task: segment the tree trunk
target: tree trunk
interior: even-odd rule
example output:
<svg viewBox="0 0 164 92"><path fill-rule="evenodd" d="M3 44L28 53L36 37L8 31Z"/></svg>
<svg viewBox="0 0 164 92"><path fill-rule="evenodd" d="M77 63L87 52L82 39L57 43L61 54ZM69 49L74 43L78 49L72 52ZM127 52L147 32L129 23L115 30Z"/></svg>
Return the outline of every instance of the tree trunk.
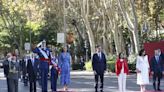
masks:
<svg viewBox="0 0 164 92"><path fill-rule="evenodd" d="M85 25L87 30L86 29L89 39L90 46L91 52L91 57L95 52L95 42L92 30L90 26L89 19L88 21L89 9L89 2L88 1L90 0L84 0L80 2L82 3L81 7L81 13L83 14L81 14L83 18L84 22Z"/></svg>
<svg viewBox="0 0 164 92"><path fill-rule="evenodd" d="M123 2L122 4L123 1L122 0L118 0L118 5L123 15L125 20L126 20L129 30L132 32L134 44L135 49L135 53L138 53L139 47L139 42L138 31L137 27L138 29L138 23L136 13L134 3L135 5L134 0L130 0L130 3L132 10L133 17L134 21L131 20L125 8Z"/></svg>
<svg viewBox="0 0 164 92"><path fill-rule="evenodd" d="M140 47L139 46L139 42L138 29L138 22L136 14L135 8L134 4L135 6L134 0L130 0L130 3L131 5L134 18L134 31L132 31L133 37L135 48L135 53L138 53Z"/></svg>
<svg viewBox="0 0 164 92"><path fill-rule="evenodd" d="M85 18L84 22L85 22L88 36L89 38L90 47L91 51L91 57L95 52L95 42L92 30L91 31L89 20L88 22L88 18Z"/></svg>
<svg viewBox="0 0 164 92"><path fill-rule="evenodd" d="M132 31L133 41L134 43L135 53L138 53L139 49L138 46L139 48L138 43L138 32L134 31Z"/></svg>
<svg viewBox="0 0 164 92"><path fill-rule="evenodd" d="M109 52L113 55L114 54L113 51L114 50L113 45L113 38L111 36L106 39L110 42L108 42L109 44L108 43L109 47Z"/></svg>
<svg viewBox="0 0 164 92"><path fill-rule="evenodd" d="M119 33L120 38L119 36L120 41L121 45L120 43L121 48L121 52L125 52L126 51L125 48L125 42L123 36L123 31L120 27L119 30L120 28Z"/></svg>
<svg viewBox="0 0 164 92"><path fill-rule="evenodd" d="M103 43L103 50L106 55L109 55L108 43L106 38L105 37L104 35L102 38L102 43L103 41L102 45Z"/></svg>
<svg viewBox="0 0 164 92"><path fill-rule="evenodd" d="M117 56L121 51L121 46L118 32L118 28L114 28L116 29L113 31L114 40L116 51Z"/></svg>

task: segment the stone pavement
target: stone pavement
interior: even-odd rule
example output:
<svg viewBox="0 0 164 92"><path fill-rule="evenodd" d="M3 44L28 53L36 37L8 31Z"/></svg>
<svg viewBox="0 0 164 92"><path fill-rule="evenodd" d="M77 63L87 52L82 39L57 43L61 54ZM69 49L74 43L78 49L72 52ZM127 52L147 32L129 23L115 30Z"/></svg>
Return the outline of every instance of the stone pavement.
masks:
<svg viewBox="0 0 164 92"><path fill-rule="evenodd" d="M79 71L71 71L71 84L69 86L69 91L76 92L94 92L94 79L93 72ZM118 92L118 90L117 77L113 74L106 73L105 75L104 84L104 92ZM127 78L127 92L139 92L140 89L138 85L136 85L136 74L130 74ZM6 83L5 78L4 78L2 70L0 70L0 92L7 92ZM29 92L29 86L25 87L22 82L19 82L19 92ZM146 92L154 92L150 90L154 90L153 89L152 84L152 79L151 82L147 87L147 88L149 91ZM58 91L62 91L62 87L60 85L58 81ZM164 91L164 82L162 79L161 85L161 89L163 89ZM38 84L37 86L37 92L41 92L41 90ZM50 92L51 92L50 89L50 82L48 83L49 91Z"/></svg>

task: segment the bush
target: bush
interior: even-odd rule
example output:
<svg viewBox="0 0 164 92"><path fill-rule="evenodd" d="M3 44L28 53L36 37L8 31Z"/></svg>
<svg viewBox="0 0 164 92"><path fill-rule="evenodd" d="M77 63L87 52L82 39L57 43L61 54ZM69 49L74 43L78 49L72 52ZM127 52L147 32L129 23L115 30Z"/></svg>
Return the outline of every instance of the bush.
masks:
<svg viewBox="0 0 164 92"><path fill-rule="evenodd" d="M135 72L136 68L136 59L137 55L133 54L131 54L128 58L128 65L130 72Z"/></svg>
<svg viewBox="0 0 164 92"><path fill-rule="evenodd" d="M107 65L108 72L115 72L115 62L113 61L109 61L108 60Z"/></svg>
<svg viewBox="0 0 164 92"><path fill-rule="evenodd" d="M133 72L131 73L135 72L136 68L136 64L134 63L130 63L128 64L129 70L129 72Z"/></svg>
<svg viewBox="0 0 164 92"><path fill-rule="evenodd" d="M92 61L91 60L87 62L85 62L85 69L88 71L92 71Z"/></svg>
<svg viewBox="0 0 164 92"><path fill-rule="evenodd" d="M107 56L107 66L108 72L115 72L115 66L116 56L114 55L109 55L111 56Z"/></svg>

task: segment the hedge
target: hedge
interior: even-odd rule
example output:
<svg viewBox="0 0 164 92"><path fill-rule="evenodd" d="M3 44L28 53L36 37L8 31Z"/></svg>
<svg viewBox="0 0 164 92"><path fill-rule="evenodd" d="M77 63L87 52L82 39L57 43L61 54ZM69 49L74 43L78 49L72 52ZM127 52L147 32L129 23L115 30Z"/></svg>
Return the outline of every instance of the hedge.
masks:
<svg viewBox="0 0 164 92"><path fill-rule="evenodd" d="M86 62L85 63L85 69L88 71L92 71L92 62L90 61Z"/></svg>

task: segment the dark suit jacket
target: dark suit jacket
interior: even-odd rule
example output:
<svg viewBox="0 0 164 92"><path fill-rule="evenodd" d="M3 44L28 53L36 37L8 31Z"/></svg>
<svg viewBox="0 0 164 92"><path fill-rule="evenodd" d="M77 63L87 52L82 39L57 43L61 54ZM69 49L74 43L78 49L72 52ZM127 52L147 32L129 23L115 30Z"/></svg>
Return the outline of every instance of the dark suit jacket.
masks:
<svg viewBox="0 0 164 92"><path fill-rule="evenodd" d="M25 76L27 72L26 60L23 59L22 62L22 68L23 76Z"/></svg>
<svg viewBox="0 0 164 92"><path fill-rule="evenodd" d="M154 58L153 56L150 62L151 70L152 71L155 73L162 73L163 70L164 72L164 60L162 56L162 54L159 58L158 64L154 55Z"/></svg>
<svg viewBox="0 0 164 92"><path fill-rule="evenodd" d="M103 74L106 69L106 58L104 53L102 51L101 54L101 60L96 52L95 55L94 53L92 60L92 66L93 70L97 72L97 74Z"/></svg>
<svg viewBox="0 0 164 92"><path fill-rule="evenodd" d="M9 64L8 60L5 60L3 63L4 73L5 77L7 77L9 72Z"/></svg>
<svg viewBox="0 0 164 92"><path fill-rule="evenodd" d="M38 62L35 58L34 62L34 66L31 59L28 59L27 67L27 71L29 78L30 83L31 82L36 81L37 73Z"/></svg>

